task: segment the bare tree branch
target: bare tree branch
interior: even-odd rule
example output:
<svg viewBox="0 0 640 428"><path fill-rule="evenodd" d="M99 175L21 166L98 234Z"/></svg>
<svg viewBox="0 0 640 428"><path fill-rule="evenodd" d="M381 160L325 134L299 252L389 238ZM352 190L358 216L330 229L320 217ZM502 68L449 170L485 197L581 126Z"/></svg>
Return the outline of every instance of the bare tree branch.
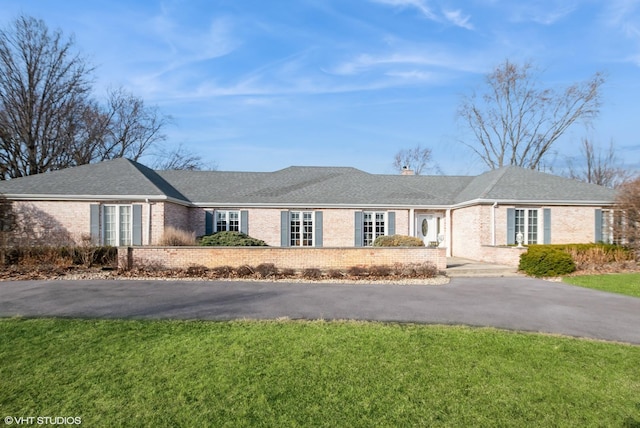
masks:
<svg viewBox="0 0 640 428"><path fill-rule="evenodd" d="M634 176L631 172L622 167L616 155L613 142L611 142L608 149L605 153L586 138L583 137L580 150L581 158L579 167L574 166L573 159L568 159L568 177L586 182L600 185L612 188L616 188L628 181Z"/></svg>
<svg viewBox="0 0 640 428"><path fill-rule="evenodd" d="M427 169L432 169L435 173L440 173L438 166L432 162L432 154L431 149L422 147L418 145L410 149L403 149L397 152L394 158L393 166L399 173L406 169L412 170L415 175L420 175Z"/></svg>
<svg viewBox="0 0 640 428"><path fill-rule="evenodd" d="M614 238L615 242L620 242L636 250L636 255L640 255L640 178L636 178L635 180L626 182L619 187L616 199L616 206L617 210L612 227L613 227Z"/></svg>
<svg viewBox="0 0 640 428"><path fill-rule="evenodd" d="M171 150L159 149L155 156L156 160L152 163L151 168L158 170L216 170L218 165L205 165L202 160L201 156L185 148L181 144Z"/></svg>
<svg viewBox="0 0 640 428"><path fill-rule="evenodd" d="M73 52L73 38L64 39L60 30L51 33L43 21L22 16L6 29L0 29L0 179L7 179L120 157L137 160L151 148L166 139L163 129L171 121L170 117L161 114L157 108L145 105L144 101L121 88L109 91L106 103L102 104L91 98L93 68L78 54Z"/></svg>
<svg viewBox="0 0 640 428"><path fill-rule="evenodd" d="M73 39L63 40L61 32L50 33L43 21L27 17L19 17L8 30L0 30L0 162L4 165L2 179L39 173L58 168L60 155L68 149L60 142L71 132L69 128L74 121L69 119L79 112L86 102L90 89L90 75L93 70L82 57L72 52Z"/></svg>
<svg viewBox="0 0 640 428"><path fill-rule="evenodd" d="M516 165L534 169L538 169L556 141L569 127L579 120L589 121L598 115L600 103L600 88L605 79L603 74L597 73L587 81L574 84L559 93L547 88L540 88L532 64L526 63L519 65L506 60L487 76L485 91L480 94L474 93L463 98L458 109L458 116L475 137L475 142L463 143L474 151L489 168L494 169L508 165Z"/></svg>

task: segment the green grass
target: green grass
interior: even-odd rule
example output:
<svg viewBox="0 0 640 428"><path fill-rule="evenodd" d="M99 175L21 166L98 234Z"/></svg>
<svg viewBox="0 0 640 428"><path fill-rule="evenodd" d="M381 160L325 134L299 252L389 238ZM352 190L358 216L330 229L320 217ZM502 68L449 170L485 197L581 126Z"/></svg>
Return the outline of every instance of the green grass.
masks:
<svg viewBox="0 0 640 428"><path fill-rule="evenodd" d="M615 293L638 297L640 297L640 273L624 273L622 274L588 275L562 278L564 282L575 285Z"/></svg>
<svg viewBox="0 0 640 428"><path fill-rule="evenodd" d="M640 347L550 336L458 327L342 322L256 322L134 321L46 319L4 319L0 321L0 416L80 416L83 426L226 426L231 427L254 426L274 427L289 426L364 427L387 426L615 426L640 427Z"/></svg>

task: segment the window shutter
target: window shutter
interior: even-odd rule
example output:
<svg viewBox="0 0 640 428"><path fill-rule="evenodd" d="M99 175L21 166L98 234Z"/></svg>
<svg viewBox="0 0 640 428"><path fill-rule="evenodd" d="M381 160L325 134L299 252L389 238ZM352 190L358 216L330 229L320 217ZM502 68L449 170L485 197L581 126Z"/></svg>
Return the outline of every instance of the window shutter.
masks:
<svg viewBox="0 0 640 428"><path fill-rule="evenodd" d="M289 235L289 211L281 211L281 247L289 247L290 242Z"/></svg>
<svg viewBox="0 0 640 428"><path fill-rule="evenodd" d="M515 208L508 208L507 211L507 245L511 245L515 244Z"/></svg>
<svg viewBox="0 0 640 428"><path fill-rule="evenodd" d="M94 245L97 245L101 243L100 234L100 204L90 204L90 234L91 240Z"/></svg>
<svg viewBox="0 0 640 428"><path fill-rule="evenodd" d="M136 204L132 206L133 225L132 230L132 245L142 245L142 205Z"/></svg>
<svg viewBox="0 0 640 428"><path fill-rule="evenodd" d="M395 235L396 231L395 232L396 227L395 223L396 213L394 212L388 212L387 215L388 226L387 227L387 234L390 235Z"/></svg>
<svg viewBox="0 0 640 428"><path fill-rule="evenodd" d="M248 212L247 210L243 210L241 211L240 212L240 232L241 232L248 235L249 234L248 227Z"/></svg>
<svg viewBox="0 0 640 428"><path fill-rule="evenodd" d="M205 211L205 235L210 235L213 233L214 213L213 211Z"/></svg>
<svg viewBox="0 0 640 428"><path fill-rule="evenodd" d="M595 243L599 243L603 241L602 228L603 230L603 213L602 209L596 209L595 212Z"/></svg>
<svg viewBox="0 0 640 428"><path fill-rule="evenodd" d="M362 247L363 245L363 212L359 211L358 211L356 212L355 213L355 239L354 246L358 247Z"/></svg>
<svg viewBox="0 0 640 428"><path fill-rule="evenodd" d="M323 247L323 211L316 211L315 214L314 224L315 232L315 247Z"/></svg>
<svg viewBox="0 0 640 428"><path fill-rule="evenodd" d="M549 208L545 208L544 210L543 208L543 223L544 221L543 230L543 244L551 244L551 211Z"/></svg>

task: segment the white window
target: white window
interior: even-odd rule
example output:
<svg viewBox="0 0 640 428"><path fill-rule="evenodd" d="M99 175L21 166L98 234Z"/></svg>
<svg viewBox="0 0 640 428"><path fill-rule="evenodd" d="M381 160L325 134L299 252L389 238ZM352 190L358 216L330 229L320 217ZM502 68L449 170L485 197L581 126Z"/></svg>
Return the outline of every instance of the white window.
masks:
<svg viewBox="0 0 640 428"><path fill-rule="evenodd" d="M363 246L372 246L376 238L386 234L386 212L363 212Z"/></svg>
<svg viewBox="0 0 640 428"><path fill-rule="evenodd" d="M124 246L132 244L132 209L131 205L105 205L103 208L103 221L104 225L103 232L103 241L105 245L114 246Z"/></svg>
<svg viewBox="0 0 640 428"><path fill-rule="evenodd" d="M290 246L294 247L297 246L314 246L314 237L313 212L309 211L297 212L290 212Z"/></svg>
<svg viewBox="0 0 640 428"><path fill-rule="evenodd" d="M223 231L240 231L240 211L216 211L216 232Z"/></svg>
<svg viewBox="0 0 640 428"><path fill-rule="evenodd" d="M610 244L623 245L627 243L625 238L626 226L625 228L626 223L621 211L617 210L602 210L603 219L602 224L601 238L602 242Z"/></svg>
<svg viewBox="0 0 640 428"><path fill-rule="evenodd" d="M524 245L537 244L538 240L539 218L537 209L515 209L515 231L514 242L518 242L518 234L521 232Z"/></svg>

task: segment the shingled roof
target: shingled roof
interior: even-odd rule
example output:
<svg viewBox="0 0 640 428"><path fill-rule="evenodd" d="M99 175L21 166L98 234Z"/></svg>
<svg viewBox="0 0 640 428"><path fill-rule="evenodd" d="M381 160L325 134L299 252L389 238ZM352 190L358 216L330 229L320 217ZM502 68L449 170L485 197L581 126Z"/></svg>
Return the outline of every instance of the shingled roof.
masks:
<svg viewBox="0 0 640 428"><path fill-rule="evenodd" d="M187 199L153 170L139 163L123 158L118 158L94 164L89 164L0 182L0 192L8 196L17 196L52 199L116 198L121 197L138 199L143 198L165 199L188 203Z"/></svg>
<svg viewBox="0 0 640 428"><path fill-rule="evenodd" d="M461 205L466 203L518 201L534 203L608 204L613 202L615 193L610 189L519 167L505 167L476 176L407 176L371 174L351 167L303 167L295 166L272 172L176 171L154 171L139 163L126 159L116 159L96 164L86 165L58 171L0 182L0 192L14 198L78 199L103 198L170 200L188 205L211 206L246 206L250 205L273 206L318 206L441 207Z"/></svg>

